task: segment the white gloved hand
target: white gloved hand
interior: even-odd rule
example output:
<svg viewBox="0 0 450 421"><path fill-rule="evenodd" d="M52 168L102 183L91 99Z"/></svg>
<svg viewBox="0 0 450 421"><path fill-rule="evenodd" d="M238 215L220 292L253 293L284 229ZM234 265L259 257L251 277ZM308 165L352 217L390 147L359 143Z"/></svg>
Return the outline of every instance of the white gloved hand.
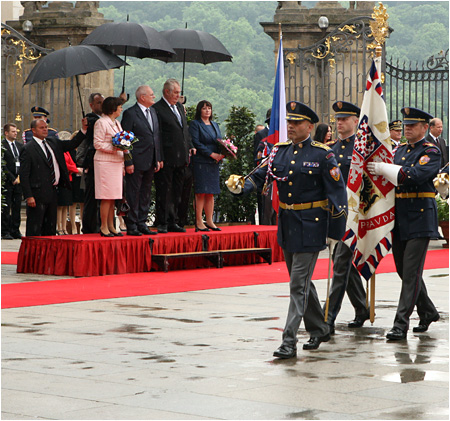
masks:
<svg viewBox="0 0 450 421"><path fill-rule="evenodd" d="M245 180L243 176L236 175L232 174L225 183L230 192L234 194L239 194L241 193L245 183Z"/></svg>
<svg viewBox="0 0 450 421"><path fill-rule="evenodd" d="M381 162L369 162L367 165L367 169L370 174L375 175L382 175L390 182L395 186L399 185L398 184L398 173L402 167L399 165Z"/></svg>
<svg viewBox="0 0 450 421"><path fill-rule="evenodd" d="M433 181L435 187L438 192L443 199L444 199L448 198L449 192L449 175L446 173L441 173L437 175L437 176Z"/></svg>
<svg viewBox="0 0 450 421"><path fill-rule="evenodd" d="M335 247L339 241L339 240L334 239L330 237L327 237L327 244L329 248L331 254L332 253L333 253Z"/></svg>

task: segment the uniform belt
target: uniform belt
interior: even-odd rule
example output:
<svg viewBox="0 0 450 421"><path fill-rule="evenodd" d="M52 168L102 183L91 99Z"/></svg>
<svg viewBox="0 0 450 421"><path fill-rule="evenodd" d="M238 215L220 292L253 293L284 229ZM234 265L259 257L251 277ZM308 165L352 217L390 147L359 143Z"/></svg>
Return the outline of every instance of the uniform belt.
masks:
<svg viewBox="0 0 450 421"><path fill-rule="evenodd" d="M395 194L395 197L398 198L402 199L415 198L435 198L435 193L431 192L424 192L420 193L399 193Z"/></svg>
<svg viewBox="0 0 450 421"><path fill-rule="evenodd" d="M281 202L279 203L279 207L286 210L304 210L313 208L324 207L328 205L328 199L324 199L326 200L312 202L297 204L288 204Z"/></svg>

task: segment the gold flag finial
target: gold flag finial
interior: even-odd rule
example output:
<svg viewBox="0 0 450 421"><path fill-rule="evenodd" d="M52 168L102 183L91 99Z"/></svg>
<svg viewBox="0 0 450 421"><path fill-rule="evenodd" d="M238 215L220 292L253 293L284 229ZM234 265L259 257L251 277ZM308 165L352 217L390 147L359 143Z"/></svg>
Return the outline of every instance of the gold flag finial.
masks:
<svg viewBox="0 0 450 421"><path fill-rule="evenodd" d="M374 21L370 21L371 34L376 42L369 44L367 48L372 49L376 49L376 55L381 56L382 45L385 43L385 40L389 33L389 27L387 23L389 16L386 11L385 6L379 1L379 7L375 6L372 15Z"/></svg>

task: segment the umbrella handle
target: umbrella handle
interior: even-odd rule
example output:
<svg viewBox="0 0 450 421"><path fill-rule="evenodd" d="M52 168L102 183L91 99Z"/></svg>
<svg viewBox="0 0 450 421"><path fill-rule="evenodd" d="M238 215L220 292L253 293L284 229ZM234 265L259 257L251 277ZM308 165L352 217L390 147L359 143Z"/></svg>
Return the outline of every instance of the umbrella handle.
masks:
<svg viewBox="0 0 450 421"><path fill-rule="evenodd" d="M82 99L81 95L79 82L78 77L78 75L76 75L76 82L79 96L81 108L82 110L82 115L84 119L85 115Z"/></svg>

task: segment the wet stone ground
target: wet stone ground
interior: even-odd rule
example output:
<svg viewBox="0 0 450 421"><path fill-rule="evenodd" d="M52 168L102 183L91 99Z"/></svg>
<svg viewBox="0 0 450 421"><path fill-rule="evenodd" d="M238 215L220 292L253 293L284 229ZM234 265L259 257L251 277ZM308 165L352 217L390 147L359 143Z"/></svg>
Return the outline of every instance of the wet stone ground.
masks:
<svg viewBox="0 0 450 421"><path fill-rule="evenodd" d="M448 369L449 343L448 268L425 271L424 277L429 294L440 312L441 320L431 325L429 331L421 334L409 332L407 341L387 342L384 335L392 326L400 288L397 274L377 275L376 320L372 327L368 321L361 329L348 329L347 324L353 317L353 311L347 297L337 321L336 334L316 351L303 351L300 345L309 339L302 324L299 333L299 349L297 359L275 360L271 354L279 346L288 305L288 283L74 303L2 310L2 419L257 419L371 419L449 419ZM2 267L3 282L19 282L19 276ZM325 297L326 280L315 281L320 297ZM412 313L411 328L418 323L417 313Z"/></svg>

